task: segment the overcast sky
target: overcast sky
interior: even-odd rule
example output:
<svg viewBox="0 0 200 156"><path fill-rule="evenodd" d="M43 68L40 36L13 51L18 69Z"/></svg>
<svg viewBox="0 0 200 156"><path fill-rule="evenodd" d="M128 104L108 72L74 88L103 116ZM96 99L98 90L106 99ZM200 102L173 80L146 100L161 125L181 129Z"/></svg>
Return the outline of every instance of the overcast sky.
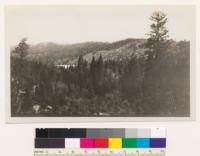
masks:
<svg viewBox="0 0 200 156"><path fill-rule="evenodd" d="M9 45L16 45L22 37L28 37L28 42L32 44L43 42L72 43L90 41L108 41L110 42L128 38L146 38L146 35L150 30L149 26L151 22L149 18L154 11L162 11L166 13L168 18L168 22L167 26L169 30L170 39L171 38L178 40L191 40L195 34L194 30L195 22L195 10L194 6L160 6L155 6L7 6L5 10L6 30L6 40Z"/></svg>

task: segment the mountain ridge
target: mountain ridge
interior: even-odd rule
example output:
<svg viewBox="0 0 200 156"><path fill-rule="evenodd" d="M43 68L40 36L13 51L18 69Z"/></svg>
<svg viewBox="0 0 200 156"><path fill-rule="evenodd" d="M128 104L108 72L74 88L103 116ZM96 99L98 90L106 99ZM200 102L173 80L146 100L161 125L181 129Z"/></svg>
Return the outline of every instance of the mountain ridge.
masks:
<svg viewBox="0 0 200 156"><path fill-rule="evenodd" d="M92 41L79 43L69 44L62 44L51 42L43 42L36 44L32 45L31 44L29 49L27 58L31 60L36 60L40 61L44 63L52 63L56 65L59 64L74 64L76 63L79 56L82 55L84 59L90 62L93 56L96 58L102 55L105 60L112 59L118 59L123 58L130 57L134 56L134 53L138 55L138 56L144 52L144 48L142 46L146 41L146 39L127 38L127 39L117 41L113 42L98 42Z"/></svg>

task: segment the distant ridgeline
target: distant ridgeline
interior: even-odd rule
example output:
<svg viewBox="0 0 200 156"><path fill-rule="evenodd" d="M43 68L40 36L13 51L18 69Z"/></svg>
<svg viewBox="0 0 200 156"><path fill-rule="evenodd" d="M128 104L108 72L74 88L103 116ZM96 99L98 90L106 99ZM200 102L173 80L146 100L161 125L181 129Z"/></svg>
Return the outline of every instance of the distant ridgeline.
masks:
<svg viewBox="0 0 200 156"><path fill-rule="evenodd" d="M27 58L34 60L39 60L45 63L48 62L48 63L52 63L57 65L64 64L76 64L79 56L82 55L89 63L92 59L92 56L98 57L102 54L103 59L118 59L126 57L129 57L133 55L139 55L144 52L144 48L142 47L146 40L144 39L128 39L124 40L111 43L105 42L89 42L74 44L64 44L48 43L50 42L44 43L40 43L35 45L31 45L29 51Z"/></svg>
<svg viewBox="0 0 200 156"><path fill-rule="evenodd" d="M166 49L163 49L159 59L153 61L147 58L146 52L149 49L145 46L147 39L127 39L111 43L103 42L90 42L74 44L69 44L41 43L27 47L27 54L19 56L15 53L11 53L11 112L12 116L189 116L190 98L190 78L189 74L190 64L190 45L189 41L177 41L170 40Z"/></svg>

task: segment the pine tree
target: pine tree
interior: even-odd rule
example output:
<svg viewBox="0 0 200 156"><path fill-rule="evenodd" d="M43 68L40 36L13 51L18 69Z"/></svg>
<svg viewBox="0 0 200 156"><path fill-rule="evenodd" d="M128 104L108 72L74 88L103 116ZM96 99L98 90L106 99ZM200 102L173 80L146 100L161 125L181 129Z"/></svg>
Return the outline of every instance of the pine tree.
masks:
<svg viewBox="0 0 200 156"><path fill-rule="evenodd" d="M11 64L15 63L15 67L14 67L17 72L14 75L13 71L11 76L14 81L18 83L17 84L16 86L13 86L14 84L12 83L12 88L16 87L16 91L17 99L16 104L12 103L12 104L16 106L17 113L26 113L27 110L30 109L31 106L29 102L30 102L31 98L31 94L32 79L31 70L27 70L30 66L30 64L25 58L28 54L29 45L26 43L27 39L25 38L24 37L13 51L12 53L17 55L13 57Z"/></svg>
<svg viewBox="0 0 200 156"><path fill-rule="evenodd" d="M27 56L29 47L30 46L26 43L27 39L28 38L23 38L15 49L14 49L13 53L15 53L19 55L21 59L23 59Z"/></svg>
<svg viewBox="0 0 200 156"><path fill-rule="evenodd" d="M164 79L165 81L165 74L163 74L166 70L167 53L168 45L168 31L166 27L167 19L166 14L162 12L154 12L150 19L152 23L150 26L151 30L149 34L148 33L149 38L147 40L146 47L149 49L146 51L147 57L145 65L144 82L143 90L144 94L143 108L142 108L144 112L142 113L148 113L148 115L151 115L156 112L156 113L160 113L155 111L160 111L161 107L165 107L160 104L161 100L161 97L164 92L164 88L165 88L163 81Z"/></svg>
<svg viewBox="0 0 200 156"><path fill-rule="evenodd" d="M78 69L81 70L82 70L84 62L83 57L84 56L80 55L78 61Z"/></svg>
<svg viewBox="0 0 200 156"><path fill-rule="evenodd" d="M148 57L152 59L158 59L161 55L164 49L165 49L165 45L167 41L168 35L168 31L166 27L167 19L166 14L162 12L154 12L150 19L153 23L150 26L151 30L149 35L148 33L149 38L148 38L146 46L149 50L148 53Z"/></svg>
<svg viewBox="0 0 200 156"><path fill-rule="evenodd" d="M97 62L97 68L96 75L97 75L96 79L98 86L98 87L97 91L99 95L103 95L104 93L103 78L104 80L104 72L103 68L104 70L103 63L103 57L100 55Z"/></svg>
<svg viewBox="0 0 200 156"><path fill-rule="evenodd" d="M150 37L147 39L146 48L148 48L149 49L145 52L147 56L146 63L146 72L154 68L155 64L156 66L163 61L161 61L166 55L166 51L168 47L169 42L168 41L168 31L166 27L167 19L166 14L162 12L154 12L150 19L152 22L152 24L150 26L151 30L149 34L146 34Z"/></svg>
<svg viewBox="0 0 200 156"><path fill-rule="evenodd" d="M97 62L97 68L98 74L100 79L102 79L103 75L103 59L102 55L100 55Z"/></svg>
<svg viewBox="0 0 200 156"><path fill-rule="evenodd" d="M96 65L96 61L94 56L93 55L92 60L90 66L90 71L92 75L94 75L96 70L95 71Z"/></svg>

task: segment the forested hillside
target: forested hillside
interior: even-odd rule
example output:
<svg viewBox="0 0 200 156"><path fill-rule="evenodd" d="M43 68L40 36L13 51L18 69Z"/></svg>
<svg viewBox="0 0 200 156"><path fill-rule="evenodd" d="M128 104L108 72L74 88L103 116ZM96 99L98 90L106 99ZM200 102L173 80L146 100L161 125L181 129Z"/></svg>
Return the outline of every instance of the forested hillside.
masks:
<svg viewBox="0 0 200 156"><path fill-rule="evenodd" d="M12 116L130 116L136 117L141 116L158 116L162 117L171 116L190 116L190 41L174 41L167 38L168 32L165 28L166 19L166 15L158 12L152 15L152 21L156 23L151 25L152 30L148 39L128 39L121 41L111 43L103 42L91 42L68 45L61 45L53 43L43 43L35 45L29 45L24 38L11 52L11 111ZM64 64L70 65L65 68L56 66ZM158 26L161 28L158 32Z"/></svg>
<svg viewBox="0 0 200 156"><path fill-rule="evenodd" d="M123 56L125 57L127 52L130 55L136 51L141 49L138 46L143 44L146 40L144 39L126 39L124 40L111 43L105 42L89 42L74 44L60 44L47 42L35 44L36 45L30 45L28 51L27 55L27 59L34 60L38 60L46 64L68 64L75 63L76 65L79 56L82 55L86 60L91 61L93 55L95 56L99 56L101 52L101 54L106 53L104 54L107 55L112 52L115 52L114 56L113 54L114 59L117 55L117 51L121 51L121 55L119 56ZM110 57L105 56L105 59L112 59L112 55L108 56Z"/></svg>

